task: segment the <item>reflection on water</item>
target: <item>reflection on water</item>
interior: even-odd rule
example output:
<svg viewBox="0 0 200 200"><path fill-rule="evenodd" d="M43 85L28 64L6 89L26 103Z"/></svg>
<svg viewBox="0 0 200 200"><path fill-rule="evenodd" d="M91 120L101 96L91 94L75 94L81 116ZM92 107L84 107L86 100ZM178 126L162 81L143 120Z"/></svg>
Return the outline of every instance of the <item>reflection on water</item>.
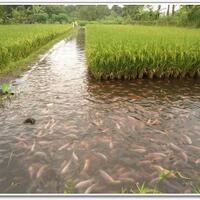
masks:
<svg viewBox="0 0 200 200"><path fill-rule="evenodd" d="M0 193L61 193L66 192L85 193L119 193L122 188L132 188L137 193L136 183L142 184L144 181L150 189L157 184L159 175L168 173L167 178L159 183L158 189L164 193L193 193L193 186L198 184L200 177L200 126L199 122L200 116L200 86L198 80L186 81L172 80L158 81L140 80L128 82L113 81L99 82L88 79L86 63L84 52L84 32L79 32L78 36L68 41L62 41L55 45L40 61L35 67L21 78L16 80L13 84L17 94L10 101L6 101L0 111ZM23 124L24 120L30 117L36 119L36 125ZM179 176L174 172L181 172Z"/></svg>

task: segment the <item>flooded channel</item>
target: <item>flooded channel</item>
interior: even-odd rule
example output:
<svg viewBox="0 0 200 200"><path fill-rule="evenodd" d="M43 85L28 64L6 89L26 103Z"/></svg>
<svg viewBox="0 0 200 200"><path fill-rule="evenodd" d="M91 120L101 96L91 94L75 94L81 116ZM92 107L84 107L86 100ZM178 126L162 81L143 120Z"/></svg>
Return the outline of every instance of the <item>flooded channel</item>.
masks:
<svg viewBox="0 0 200 200"><path fill-rule="evenodd" d="M200 182L200 82L196 80L160 80L113 81L97 82L88 77L84 46L84 31L80 31L77 36L69 40L63 40L56 44L47 54L43 55L38 63L21 77L13 82L14 97L4 102L0 109L0 193L118 193L126 191L138 192L138 188L144 183L147 188L155 188L162 193L193 193L195 188ZM25 124L24 122L28 117L36 120L35 124Z"/></svg>

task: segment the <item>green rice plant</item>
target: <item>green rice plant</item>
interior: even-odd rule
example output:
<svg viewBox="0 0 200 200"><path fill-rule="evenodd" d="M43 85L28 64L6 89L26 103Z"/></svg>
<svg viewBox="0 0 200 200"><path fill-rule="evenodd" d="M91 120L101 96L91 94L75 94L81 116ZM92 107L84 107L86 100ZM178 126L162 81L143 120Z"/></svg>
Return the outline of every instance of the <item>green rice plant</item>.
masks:
<svg viewBox="0 0 200 200"><path fill-rule="evenodd" d="M184 176L180 171L176 171L175 174L178 178L184 179L187 180L191 180L191 178Z"/></svg>
<svg viewBox="0 0 200 200"><path fill-rule="evenodd" d="M195 77L200 76L200 29L195 29L172 27L147 26L131 25L89 25L86 26L86 53L89 72L97 79L125 79L148 78L174 78Z"/></svg>
<svg viewBox="0 0 200 200"><path fill-rule="evenodd" d="M200 194L200 185L199 185L195 187L194 188L194 193L199 194Z"/></svg>
<svg viewBox="0 0 200 200"><path fill-rule="evenodd" d="M125 194L130 193L130 191L126 188L122 187L120 193Z"/></svg>
<svg viewBox="0 0 200 200"><path fill-rule="evenodd" d="M144 183L141 185L138 184L138 183L136 184L138 191L138 193L142 194L155 193L160 193L154 188L150 188L144 185L146 184Z"/></svg>
<svg viewBox="0 0 200 200"><path fill-rule="evenodd" d="M137 194L135 193L144 194L148 194L153 193L153 194L157 193L161 193L155 188L150 188L145 185L145 184L144 182L141 186L138 182L136 185L137 189L136 193L132 188L130 189L122 187L120 193L125 194L130 193L132 193Z"/></svg>
<svg viewBox="0 0 200 200"><path fill-rule="evenodd" d="M65 181L64 192L64 194L69 194L74 193L75 188L74 187L74 182L73 184L72 180L67 180L69 181Z"/></svg>
<svg viewBox="0 0 200 200"><path fill-rule="evenodd" d="M11 63L14 63L23 59L27 57L32 53L37 50L41 47L45 45L52 40L66 33L70 30L71 30L71 25L67 25L51 24L36 24L38 25L34 24L29 25L0 25L0 72L8 65Z"/></svg>

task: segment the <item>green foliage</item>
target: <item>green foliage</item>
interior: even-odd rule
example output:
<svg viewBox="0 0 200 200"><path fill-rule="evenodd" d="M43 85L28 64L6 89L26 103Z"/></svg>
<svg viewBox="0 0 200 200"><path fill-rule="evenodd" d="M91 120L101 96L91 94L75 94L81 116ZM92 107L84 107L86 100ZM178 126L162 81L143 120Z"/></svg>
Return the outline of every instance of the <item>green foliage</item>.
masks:
<svg viewBox="0 0 200 200"><path fill-rule="evenodd" d="M129 17L133 20L140 20L141 18L141 16L143 9L144 6L127 5L128 6L124 6L123 11L123 16L125 17Z"/></svg>
<svg viewBox="0 0 200 200"><path fill-rule="evenodd" d="M86 26L88 24L98 24L98 22L96 21L91 21L83 20L79 20L78 22L79 26Z"/></svg>
<svg viewBox="0 0 200 200"><path fill-rule="evenodd" d="M45 13L37 13L33 15L33 18L35 22L41 23L45 23L47 21L48 17L49 16Z"/></svg>
<svg viewBox="0 0 200 200"><path fill-rule="evenodd" d="M143 194L156 194L161 193L155 188L150 188L145 185L145 184L144 182L141 186L139 183L136 183L136 189L138 190L134 191L131 187L131 189L125 188L122 187L120 193L127 194L133 193L136 194L136 193Z"/></svg>
<svg viewBox="0 0 200 200"><path fill-rule="evenodd" d="M75 6L69 5L70 6L56 5L7 5L3 6L0 6L0 24L11 24L48 23L66 23L71 22L76 20L93 21L98 21L101 23L105 23L109 24L113 22L115 24L133 24L137 23L144 24L148 23L149 24L184 26L200 27L200 5L187 5L181 6L181 9L175 10L175 5L168 6L172 12L168 12L167 16L162 13L162 6L158 5L157 10L154 6L154 8L150 5L142 6L144 5L126 5L122 7L115 5L114 4L110 10L107 5L79 5Z"/></svg>
<svg viewBox="0 0 200 200"><path fill-rule="evenodd" d="M74 184L72 180L67 180L69 181L65 181L64 193L66 194L70 194L74 193Z"/></svg>
<svg viewBox="0 0 200 200"><path fill-rule="evenodd" d="M1 85L0 86L0 90L2 93L3 94L8 94L10 91L10 84L4 83Z"/></svg>
<svg viewBox="0 0 200 200"><path fill-rule="evenodd" d="M59 22L61 24L67 23L69 20L68 21L68 17L65 13L61 13L57 15L53 14L52 17L53 22Z"/></svg>
<svg viewBox="0 0 200 200"><path fill-rule="evenodd" d="M83 5L85 6L77 6L76 15L76 16L78 19L92 21L96 20L101 19L104 17L109 15L110 13L110 11L108 7L103 5L93 6L89 6Z"/></svg>
<svg viewBox="0 0 200 200"><path fill-rule="evenodd" d="M138 191L138 193L142 194L155 193L153 194L158 193L160 193L154 188L150 188L144 185L146 184L144 183L141 185L138 184L138 183L136 184Z"/></svg>
<svg viewBox="0 0 200 200"><path fill-rule="evenodd" d="M118 16L122 16L122 9L123 11L122 7L121 7L117 5L113 5L111 9L111 11L112 11ZM112 14L112 13L111 12L111 14Z"/></svg>
<svg viewBox="0 0 200 200"><path fill-rule="evenodd" d="M33 52L50 41L61 35L68 32L71 28L71 26L69 25L3 25L1 26L0 27L0 71L7 65L12 62L15 62L23 59L30 55Z"/></svg>
<svg viewBox="0 0 200 200"><path fill-rule="evenodd" d="M129 193L131 193L132 189L131 191L126 188L123 188L122 186L120 193L124 194Z"/></svg>
<svg viewBox="0 0 200 200"><path fill-rule="evenodd" d="M180 171L176 171L175 174L178 178L189 180L190 180L190 178L183 175L182 174Z"/></svg>
<svg viewBox="0 0 200 200"><path fill-rule="evenodd" d="M4 83L0 85L0 95L7 95L5 96L13 95L13 94L10 89L10 83Z"/></svg>
<svg viewBox="0 0 200 200"><path fill-rule="evenodd" d="M122 187L120 193L124 193L123 194L127 193L131 193L150 194L158 194L162 192L159 189L160 185L166 180L169 178L173 177L174 178L179 178L183 180L191 180L190 178L186 177L179 171L167 170L162 171L164 172L159 173L158 177L157 178L155 186L152 188L146 186L144 182L140 185L139 183L136 183L136 191L132 188L126 188ZM194 193L200 193L200 185L194 186L192 185Z"/></svg>
<svg viewBox="0 0 200 200"><path fill-rule="evenodd" d="M170 78L168 77L177 78L182 78L188 76L193 77L200 76L200 30L196 29L192 29L169 27L136 26L120 25L87 25L86 38L86 51L89 70L96 79L124 79L147 78Z"/></svg>
<svg viewBox="0 0 200 200"><path fill-rule="evenodd" d="M194 188L194 193L199 194L200 194L200 185L195 187Z"/></svg>

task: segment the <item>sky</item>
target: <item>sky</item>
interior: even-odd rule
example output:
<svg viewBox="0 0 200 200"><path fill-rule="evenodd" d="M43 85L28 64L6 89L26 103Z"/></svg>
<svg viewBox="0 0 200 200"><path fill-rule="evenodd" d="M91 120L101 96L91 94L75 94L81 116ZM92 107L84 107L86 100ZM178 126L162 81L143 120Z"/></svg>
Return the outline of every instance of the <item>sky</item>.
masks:
<svg viewBox="0 0 200 200"><path fill-rule="evenodd" d="M163 12L163 13L167 11L167 8L169 4L166 4L162 3L161 6L161 12ZM108 7L111 8L112 8L113 5L117 5L121 7L123 7L123 4L108 4ZM161 4L154 4L152 5L154 10L155 10L159 7L157 6ZM176 5L175 8L175 10L178 10L180 7L180 5ZM149 3L148 5L150 5Z"/></svg>

